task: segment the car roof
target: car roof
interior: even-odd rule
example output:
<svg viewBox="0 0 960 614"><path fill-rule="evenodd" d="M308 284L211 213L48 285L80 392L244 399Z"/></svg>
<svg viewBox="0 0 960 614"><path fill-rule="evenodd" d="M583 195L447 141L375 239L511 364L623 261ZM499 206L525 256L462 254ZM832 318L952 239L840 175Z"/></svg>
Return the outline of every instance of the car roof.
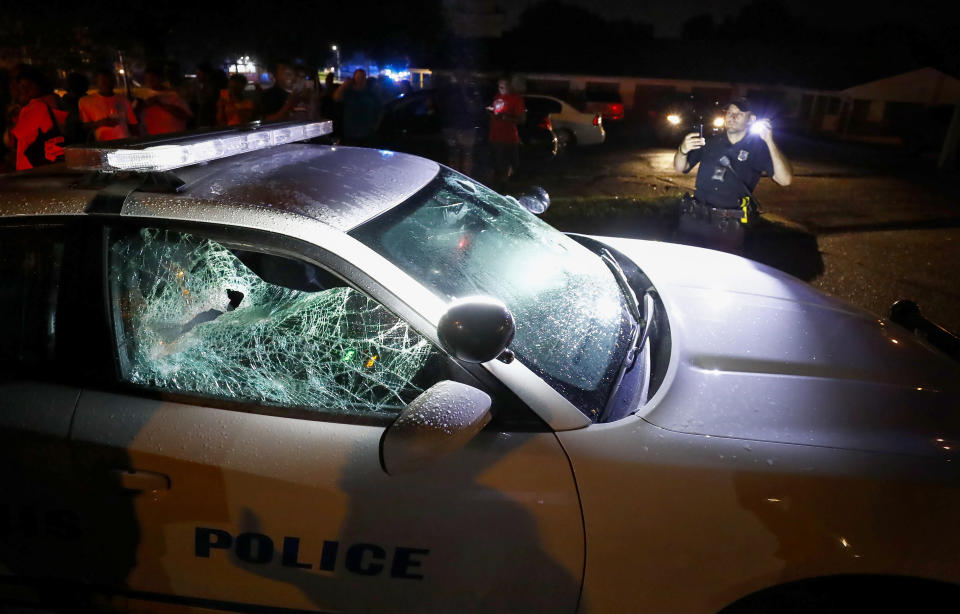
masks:
<svg viewBox="0 0 960 614"><path fill-rule="evenodd" d="M170 208L174 208L186 200L214 202L223 207L235 207L239 210L253 207L275 212L279 215L294 214L314 219L345 232L407 200L426 185L438 174L440 167L436 162L415 156L385 150L304 144L289 144L170 171L182 185L169 193ZM89 212L91 201L112 182L99 176L90 182L90 174L68 170L61 163L40 169L0 176L0 218L27 215L78 214ZM147 192L156 192L157 188L140 188ZM117 182L130 175L116 175Z"/></svg>
<svg viewBox="0 0 960 614"><path fill-rule="evenodd" d="M549 100L554 101L566 106L571 106L569 103L562 99L554 96L542 94L524 94L524 98L537 98Z"/></svg>

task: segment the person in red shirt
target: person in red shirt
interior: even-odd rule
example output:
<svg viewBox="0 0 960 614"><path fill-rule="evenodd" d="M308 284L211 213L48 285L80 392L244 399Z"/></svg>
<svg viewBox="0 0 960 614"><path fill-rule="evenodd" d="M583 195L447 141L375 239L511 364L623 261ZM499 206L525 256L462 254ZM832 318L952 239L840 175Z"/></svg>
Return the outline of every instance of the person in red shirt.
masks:
<svg viewBox="0 0 960 614"><path fill-rule="evenodd" d="M161 70L150 67L145 72L144 80L149 92L145 97L141 117L143 127L146 134L151 135L157 135L182 132L186 130L188 120L193 117L189 107L183 100L176 91L165 85Z"/></svg>
<svg viewBox="0 0 960 614"><path fill-rule="evenodd" d="M64 141L63 130L68 112L57 110L57 98L53 93L48 80L39 70L29 67L20 72L17 77L17 86L21 99L29 101L23 107L11 132L16 140L16 167L17 171L30 169L62 160L64 155Z"/></svg>
<svg viewBox="0 0 960 614"><path fill-rule="evenodd" d="M519 150L520 140L517 126L526 120L526 111L523 97L513 93L510 82L506 77L498 80L498 91L491 106L487 107L487 111L491 114L490 120L489 139L493 160L495 178L498 188L502 188L504 184L517 170L519 166Z"/></svg>
<svg viewBox="0 0 960 614"><path fill-rule="evenodd" d="M3 139L3 145L6 151L2 151L2 159L0 159L0 172L5 172L9 169L16 169L16 138L12 131L22 108L28 101L21 99L17 83L17 77L24 68L30 69L30 65L24 64L17 64L10 68L6 75L6 84L2 83L3 74L0 70L0 99L4 105L0 110L4 115L0 120L4 124ZM6 85L6 91L4 91L3 85Z"/></svg>

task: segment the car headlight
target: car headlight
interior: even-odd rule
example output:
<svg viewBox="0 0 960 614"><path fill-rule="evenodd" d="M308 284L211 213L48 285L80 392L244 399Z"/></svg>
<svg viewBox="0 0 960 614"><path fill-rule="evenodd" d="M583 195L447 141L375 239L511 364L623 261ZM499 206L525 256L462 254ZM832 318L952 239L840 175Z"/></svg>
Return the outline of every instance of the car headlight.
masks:
<svg viewBox="0 0 960 614"><path fill-rule="evenodd" d="M667 121L672 125L677 125L680 123L681 119L679 115L675 114L671 114L667 116Z"/></svg>
<svg viewBox="0 0 960 614"><path fill-rule="evenodd" d="M714 118L713 122L713 126L716 128L722 128L724 125L724 119L722 116L718 116Z"/></svg>

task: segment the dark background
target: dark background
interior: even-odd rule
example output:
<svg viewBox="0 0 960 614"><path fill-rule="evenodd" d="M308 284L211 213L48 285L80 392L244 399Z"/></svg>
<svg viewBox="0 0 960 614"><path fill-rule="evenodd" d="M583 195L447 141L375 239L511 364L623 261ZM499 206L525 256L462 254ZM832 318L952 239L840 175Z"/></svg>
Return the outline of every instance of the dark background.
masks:
<svg viewBox="0 0 960 614"><path fill-rule="evenodd" d="M834 2L811 0L801 3L760 0L719 3L702 0L633 2L628 0L520 0L500 3L507 28L502 38L458 40L445 27L443 0L321 2L297 0L278 3L276 8L260 1L239 0L223 3L173 1L141 4L111 0L89 0L82 2L16 3L4 7L0 21L0 50L6 58L20 55L61 70L90 69L113 60L117 48L133 59L177 61L188 72L202 59L218 64L245 54L265 60L282 57L319 67L330 61L330 42L380 61L438 68L455 67L746 81L825 88L844 87L923 66L933 66L953 75L960 75L960 22L953 18L949 3ZM473 1L481 10L498 9L497 2ZM458 4L470 8L470 0Z"/></svg>

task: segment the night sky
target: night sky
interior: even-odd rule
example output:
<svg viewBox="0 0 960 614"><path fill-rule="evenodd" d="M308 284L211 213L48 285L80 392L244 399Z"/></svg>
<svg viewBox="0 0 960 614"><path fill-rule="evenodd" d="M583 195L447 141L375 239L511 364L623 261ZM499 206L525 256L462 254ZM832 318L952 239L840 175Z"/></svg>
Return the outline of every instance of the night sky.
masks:
<svg viewBox="0 0 960 614"><path fill-rule="evenodd" d="M945 19L950 2L892 2L885 0L803 0L783 3L792 14L818 29L855 30L887 22L906 23L924 31L948 27L957 28L956 19ZM653 24L658 38L679 36L683 22L694 15L710 14L718 21L735 14L753 0L728 0L721 2L714 0L564 0L568 2L596 12L607 18L623 17ZM539 0L513 0L502 4L507 12L508 24L515 24L523 10Z"/></svg>
<svg viewBox="0 0 960 614"><path fill-rule="evenodd" d="M925 31L959 30L957 22L946 14L949 1L914 0L910 2L893 2L889 0L784 0L780 3L792 14L816 29L855 30L883 23L903 23ZM265 29L272 23L301 15L319 18L315 26L324 30L324 14L338 20L348 19L350 23L341 23L342 27L353 28L377 20L402 18L404 13L409 11L410 2L403 0L352 1L348 0L279 0L268 6L263 3L240 0L226 3L168 0L160 4L204 14L218 13L228 22L233 17L242 20L246 14L259 14ZM567 0L563 2L585 8L607 19L627 18L652 24L658 37L675 37L680 34L682 23L692 16L709 14L719 21L728 16L734 16L745 6L757 0ZM47 12L69 20L103 18L124 14L139 14L155 12L158 5L116 0L49 0L40 6L19 3L4 7L4 14ZM497 3L506 13L508 27L515 26L522 11L541 0L501 0Z"/></svg>
<svg viewBox="0 0 960 614"><path fill-rule="evenodd" d="M100 46L90 54L99 62L117 47L151 60L174 58L188 66L202 59L219 61L247 54L263 60L287 57L313 65L328 61L330 42L387 61L446 67L443 63L509 70L581 71L599 69L611 74L681 75L693 78L696 71L722 78L769 79L820 86L858 82L926 65L960 74L960 23L944 14L949 2L914 1L907 3L853 0L561 0L586 14L567 11L551 23L553 12L526 20L526 29L507 33L504 39L477 43L446 40L440 7L446 0L287 0L268 5L259 0L234 0L228 3L169 0L147 4L116 0L79 0L68 2L49 1L37 4L20 3L6 6L0 24L0 47L30 48L53 64L66 65L79 55L64 40L78 40L79 25L88 26L82 39ZM691 17L710 15L716 27L711 38L670 41L684 34L683 25ZM506 12L508 29L525 23L520 17L539 0L497 0ZM783 14L792 22L783 32L765 16ZM465 60L450 60L455 47L475 47ZM817 75L838 72L838 79L821 80ZM650 26L646 29L625 24L626 20ZM481 6L490 7L490 1L476 0ZM746 7L751 19L741 19Z"/></svg>

